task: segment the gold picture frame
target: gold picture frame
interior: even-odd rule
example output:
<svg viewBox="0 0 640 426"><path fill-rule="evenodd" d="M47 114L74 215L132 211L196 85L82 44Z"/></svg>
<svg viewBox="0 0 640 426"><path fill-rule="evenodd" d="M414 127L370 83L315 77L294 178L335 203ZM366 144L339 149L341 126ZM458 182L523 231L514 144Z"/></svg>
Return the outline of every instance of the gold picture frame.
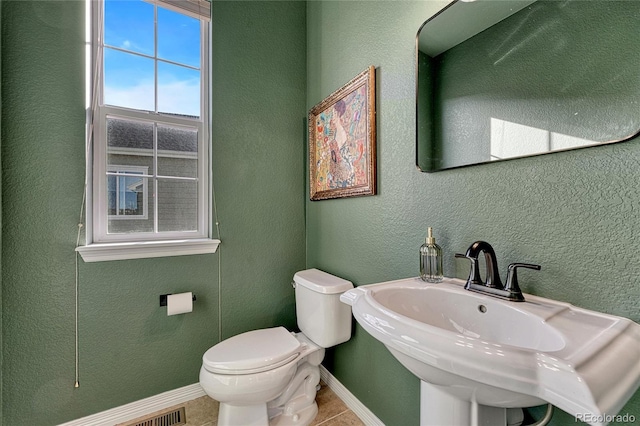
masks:
<svg viewBox="0 0 640 426"><path fill-rule="evenodd" d="M309 172L310 200L319 200L376 194L376 120L375 97L375 66L370 66L310 110L308 119L309 141Z"/></svg>

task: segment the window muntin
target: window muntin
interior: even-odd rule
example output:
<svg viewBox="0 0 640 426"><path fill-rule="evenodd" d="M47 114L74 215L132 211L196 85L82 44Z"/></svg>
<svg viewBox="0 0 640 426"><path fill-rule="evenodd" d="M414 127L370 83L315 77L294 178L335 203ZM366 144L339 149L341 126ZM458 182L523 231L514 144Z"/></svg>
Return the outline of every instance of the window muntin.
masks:
<svg viewBox="0 0 640 426"><path fill-rule="evenodd" d="M206 116L208 94L207 68L208 22L140 0L136 1L105 0L104 5L104 43L97 51L103 53L99 102L94 115L94 165L93 242L99 242L208 237L208 161ZM140 15L140 25L135 24L133 15Z"/></svg>

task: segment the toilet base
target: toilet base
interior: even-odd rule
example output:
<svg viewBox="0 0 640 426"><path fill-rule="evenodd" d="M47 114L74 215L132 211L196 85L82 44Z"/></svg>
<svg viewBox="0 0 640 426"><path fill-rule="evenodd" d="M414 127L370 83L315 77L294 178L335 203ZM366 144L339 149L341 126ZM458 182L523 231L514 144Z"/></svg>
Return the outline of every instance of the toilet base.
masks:
<svg viewBox="0 0 640 426"><path fill-rule="evenodd" d="M277 398L267 404L270 421L269 426L308 426L317 414L318 408L315 399L320 378L319 367L308 362L301 362L294 377L282 394ZM324 355L324 349L316 352L318 352Z"/></svg>
<svg viewBox="0 0 640 426"><path fill-rule="evenodd" d="M221 402L220 404L218 418L218 426L264 426L269 424L269 422L266 403L251 405L236 406Z"/></svg>
<svg viewBox="0 0 640 426"><path fill-rule="evenodd" d="M269 426L294 426L309 425L313 420L316 416L318 412L318 408L316 402L300 410L292 415L281 414L274 417L269 421Z"/></svg>
<svg viewBox="0 0 640 426"><path fill-rule="evenodd" d="M269 419L266 404L260 404L249 406L235 406L224 403L220 403L217 426L304 426L309 425L316 416L318 412L317 404L315 402L293 414L289 414L281 413Z"/></svg>

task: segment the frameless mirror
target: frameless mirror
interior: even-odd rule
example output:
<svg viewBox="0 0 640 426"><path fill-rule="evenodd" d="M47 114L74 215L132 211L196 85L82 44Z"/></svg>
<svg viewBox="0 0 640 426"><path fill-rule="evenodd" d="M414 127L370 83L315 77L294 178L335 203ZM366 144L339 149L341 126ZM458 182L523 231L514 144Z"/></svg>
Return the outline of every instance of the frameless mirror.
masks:
<svg viewBox="0 0 640 426"><path fill-rule="evenodd" d="M430 172L475 164L629 140L640 133L640 1L594 0L479 0L475 1L455 1L422 25L417 36L417 139L416 160L419 170Z"/></svg>

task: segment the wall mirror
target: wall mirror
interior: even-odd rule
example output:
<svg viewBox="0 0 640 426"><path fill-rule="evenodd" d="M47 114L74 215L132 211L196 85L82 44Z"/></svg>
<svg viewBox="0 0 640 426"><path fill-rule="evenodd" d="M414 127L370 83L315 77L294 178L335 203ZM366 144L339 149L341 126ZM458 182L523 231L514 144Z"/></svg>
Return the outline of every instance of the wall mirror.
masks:
<svg viewBox="0 0 640 426"><path fill-rule="evenodd" d="M640 1L594 0L468 0L453 2L422 25L417 34L417 82L416 86L417 134L416 162L420 170L430 172L464 166L628 140L638 135L640 130Z"/></svg>

